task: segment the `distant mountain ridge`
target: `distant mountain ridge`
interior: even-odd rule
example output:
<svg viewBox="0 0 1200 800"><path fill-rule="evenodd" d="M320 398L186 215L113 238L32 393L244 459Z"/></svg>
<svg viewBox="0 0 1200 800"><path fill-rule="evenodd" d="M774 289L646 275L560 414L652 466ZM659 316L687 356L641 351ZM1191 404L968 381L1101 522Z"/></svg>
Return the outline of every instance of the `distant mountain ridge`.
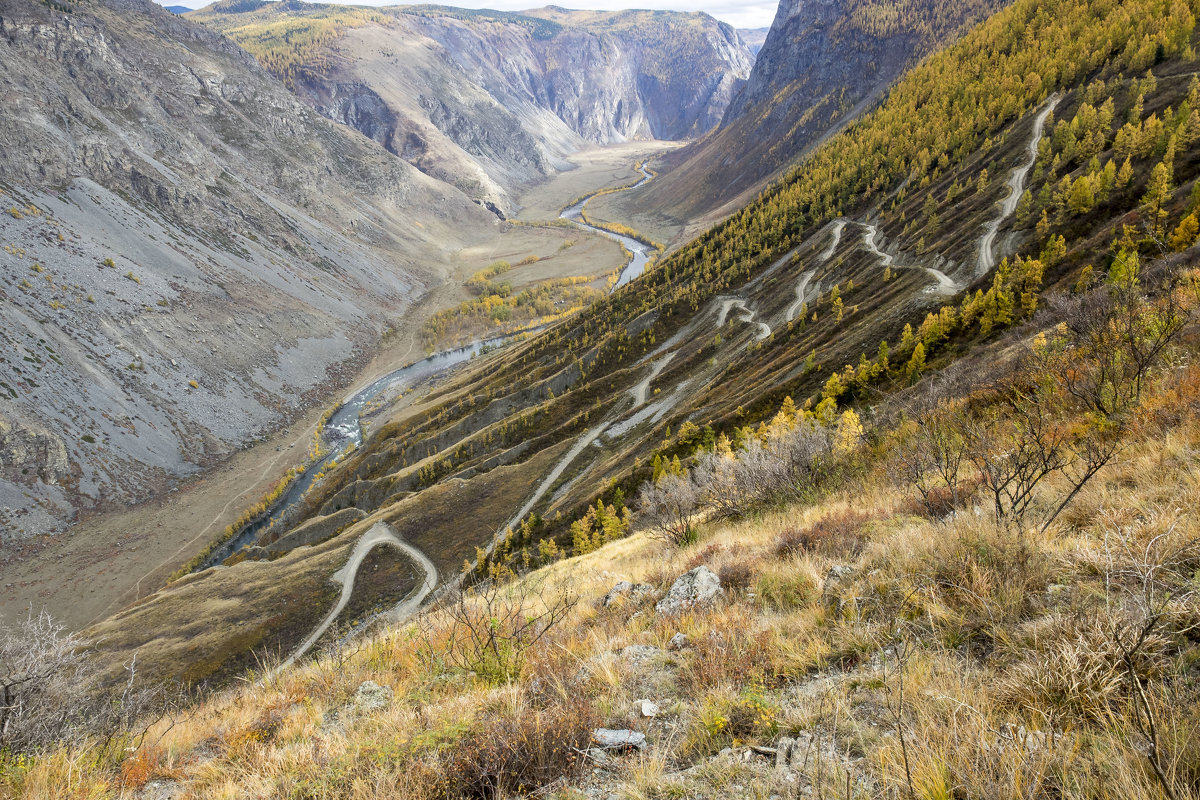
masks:
<svg viewBox="0 0 1200 800"><path fill-rule="evenodd" d="M585 146L653 138L678 140L700 136L720 122L732 97L749 76L754 58L733 28L704 14L657 11L587 12L552 7L519 13L419 5L374 9L252 0L225 0L189 15L237 41L325 115L354 127L427 173L453 184L472 196L510 209L512 190L566 166L563 157Z"/></svg>
<svg viewBox="0 0 1200 800"><path fill-rule="evenodd" d="M749 81L732 99L718 128L701 140L671 157L671 170L633 201L640 211L664 213L664 209L682 222L714 213L719 217L752 198L752 194L815 144L875 103L892 83L923 56L953 41L959 33L1006 5L1008 0L901 0L780 0L776 17L758 53Z"/></svg>

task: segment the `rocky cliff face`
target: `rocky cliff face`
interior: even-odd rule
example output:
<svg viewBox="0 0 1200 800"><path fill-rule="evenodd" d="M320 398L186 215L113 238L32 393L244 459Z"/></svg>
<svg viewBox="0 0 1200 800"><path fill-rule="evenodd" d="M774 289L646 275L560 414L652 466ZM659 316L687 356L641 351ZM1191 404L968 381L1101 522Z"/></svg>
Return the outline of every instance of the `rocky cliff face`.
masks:
<svg viewBox="0 0 1200 800"><path fill-rule="evenodd" d="M491 225L493 218L452 188L436 183L373 142L318 115L229 40L144 0L110 0L66 5L15 0L0 9L0 325L0 542L58 528L79 510L143 498L293 416L346 377L377 343L380 331L413 301L445 247Z"/></svg>
<svg viewBox="0 0 1200 800"><path fill-rule="evenodd" d="M609 144L639 138L682 139L701 135L720 122L732 97L750 73L753 58L733 29L705 15L662 12L580 12L551 8L517 14L422 7L387 9L348 16L321 8L281 3L225 4L205 9L191 16L243 43L328 117L350 124L432 176L451 182L475 197L507 206L511 189L543 177L562 165L562 157L588 144ZM301 47L288 38L288 32L298 28L323 30L319 45Z"/></svg>
<svg viewBox="0 0 1200 800"><path fill-rule="evenodd" d="M874 104L910 64L954 39L967 28L1007 4L1007 0L972 0L950 4L937 0L906 0L898 4L890 0L780 0L777 15L758 53L750 78L728 105L720 126L699 142L674 156L671 172L651 186L637 202L640 209L668 209L682 221L702 216L728 203L735 207L820 141Z"/></svg>

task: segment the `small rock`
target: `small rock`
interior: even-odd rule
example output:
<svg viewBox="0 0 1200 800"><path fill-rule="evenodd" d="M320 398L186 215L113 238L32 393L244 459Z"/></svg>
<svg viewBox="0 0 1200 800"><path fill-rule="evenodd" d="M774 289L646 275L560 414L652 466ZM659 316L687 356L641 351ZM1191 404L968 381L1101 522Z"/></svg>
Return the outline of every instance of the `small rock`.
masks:
<svg viewBox="0 0 1200 800"><path fill-rule="evenodd" d="M599 747L609 750L615 750L644 749L646 745L646 739L645 734L627 729L614 729L598 728L593 731L593 739Z"/></svg>
<svg viewBox="0 0 1200 800"><path fill-rule="evenodd" d="M652 718L658 716L660 709L658 704L648 699L636 700L634 705L640 712L643 717Z"/></svg>
<svg viewBox="0 0 1200 800"><path fill-rule="evenodd" d="M382 709L389 705L393 697L393 692L391 688L382 686L372 681L366 681L358 687L353 703L355 710L360 711L372 711Z"/></svg>
<svg viewBox="0 0 1200 800"><path fill-rule="evenodd" d="M641 666L655 659L664 653L662 650L656 647L648 645L635 644L627 646L620 651L620 655L629 661L635 666Z"/></svg>
<svg viewBox="0 0 1200 800"><path fill-rule="evenodd" d="M722 592L719 577L705 566L701 565L682 576L675 581L665 597L654 606L659 614L676 614L688 608L712 603Z"/></svg>
<svg viewBox="0 0 1200 800"><path fill-rule="evenodd" d="M672 650L680 650L686 648L689 644L689 639L687 635L681 632L679 632L672 636L668 643L668 647Z"/></svg>
<svg viewBox="0 0 1200 800"><path fill-rule="evenodd" d="M621 600L628 602L635 603L654 593L654 588L647 584L634 584L629 581L622 580L613 586L607 594L602 598L601 603L602 607L608 607Z"/></svg>
<svg viewBox="0 0 1200 800"><path fill-rule="evenodd" d="M855 571L853 566L846 565L835 565L831 567L826 575L826 581L839 581L853 575Z"/></svg>

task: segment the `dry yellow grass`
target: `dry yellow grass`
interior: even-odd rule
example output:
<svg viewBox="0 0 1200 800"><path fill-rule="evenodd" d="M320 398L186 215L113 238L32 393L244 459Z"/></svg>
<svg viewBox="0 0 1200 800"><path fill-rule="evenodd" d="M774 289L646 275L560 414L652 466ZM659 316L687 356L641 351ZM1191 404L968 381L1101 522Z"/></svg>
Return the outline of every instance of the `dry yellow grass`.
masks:
<svg viewBox="0 0 1200 800"><path fill-rule="evenodd" d="M210 697L178 718L156 724L120 764L96 763L87 747L70 748L3 767L0 796L127 798L150 779L175 781L189 798L377 798L515 794L503 771L527 769L543 795L575 797L576 787L599 785L626 798L769 796L808 787L817 795L869 797L1196 797L1200 786L1200 694L1197 689L1200 558L1200 418L1195 367L1182 366L1160 379L1147 399L1147 409L1170 398L1175 414L1169 424L1137 429L1121 454L1046 532L1012 530L972 504L940 522L911 514L913 492L879 467L816 504L771 510L739 522L701 522L698 542L675 550L641 531L580 557L564 559L502 588L536 616L556 591L569 590L582 599L546 638L515 656L519 669L513 681L437 661L448 648L444 611L434 611L426 622L380 633L337 654ZM737 580L717 604L669 618L655 614L649 600L603 608L596 602L619 580L647 583L660 592L697 563ZM597 778L569 745L593 725L641 728L651 737L648 751L620 759ZM855 512L867 512L854 539L828 539L815 549L780 549L780 536ZM741 756L744 745L774 746L785 736L800 742L795 771L777 772L767 760ZM1148 566L1163 603L1134 660L1124 657L1129 633L1144 623ZM394 698L381 709L358 709L353 697L365 680L390 688ZM660 718L645 721L631 706L645 696L660 704ZM621 651L632 643L660 649L641 663ZM1062 486L1041 487L1036 507L1050 509ZM1150 759L1146 720L1152 720L1155 760ZM670 648L676 632L688 636L687 648Z"/></svg>

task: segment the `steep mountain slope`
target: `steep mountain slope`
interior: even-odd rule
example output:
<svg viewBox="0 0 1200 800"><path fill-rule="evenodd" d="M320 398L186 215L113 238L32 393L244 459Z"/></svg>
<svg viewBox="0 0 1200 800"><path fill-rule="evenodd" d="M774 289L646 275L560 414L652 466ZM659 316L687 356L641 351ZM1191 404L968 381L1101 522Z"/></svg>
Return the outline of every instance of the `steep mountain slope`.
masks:
<svg viewBox="0 0 1200 800"><path fill-rule="evenodd" d="M428 285L447 248L489 229L495 220L452 188L438 184L362 136L320 117L229 41L148 1L115 0L63 6L20 0L6 4L0 19L0 90L5 110L0 122L0 243L0 539L5 543L57 529L78 510L142 499L288 419L339 384L378 346L380 334Z"/></svg>
<svg viewBox="0 0 1200 800"><path fill-rule="evenodd" d="M326 116L353 126L429 174L452 183L473 196L511 210L511 190L565 167L562 157L588 144L607 144L639 138L679 139L701 135L719 122L733 94L749 74L752 58L732 28L705 15L663 12L580 12L551 8L521 14L421 6L365 10L309 3L217 3L190 16L240 42Z"/></svg>
<svg viewBox="0 0 1200 800"><path fill-rule="evenodd" d="M196 610L268 616L252 594L286 577L273 600L322 600L352 580L358 541L419 545L442 576L458 575L463 553L478 547L473 591L443 594L437 607L292 669L271 670L126 739L62 703L80 694L71 680L44 681L30 704L72 739L49 752L1 754L0 791L35 800L63 795L303 796L341 799L510 797L1009 797L1193 799L1200 796L1200 687L1197 683L1200 445L1200 89L1196 0L1020 0L908 74L876 111L861 118L753 204L588 311L380 410L373 437L310 498L313 508L361 519L324 543L189 576L100 628L151 669L167 661L146 625L212 637L181 658L207 669L247 634L196 623ZM633 536L625 500L636 487L644 493Z"/></svg>
<svg viewBox="0 0 1200 800"><path fill-rule="evenodd" d="M327 522L339 513L366 514L324 545L344 552L375 524L386 523L428 554L445 580L481 547L495 568L520 571L592 544L622 532L621 518L596 507L618 506L649 478L725 436L736 446L762 434L781 406L809 409L828 422L839 407L863 405L974 348L994 346L996 333L1030 316L1039 306L1039 290L1089 285L1089 275L1161 252L1162 241L1184 250L1197 240L1195 178L1200 172L1200 86L1190 60L1196 42L1194 8L1178 0L1141 0L1137 3L1020 0L909 72L879 108L850 125L749 206L612 295L546 332L471 364L447 381L406 391L367 416L370 439L306 497L307 516ZM169 618L202 594L282 566L250 560L248 551L234 556L235 570L191 576L105 628L109 636L143 630L143 618Z"/></svg>
<svg viewBox="0 0 1200 800"><path fill-rule="evenodd" d="M1006 4L1007 0L973 0L964 3L941 0L781 0L777 15L757 57L750 79L729 105L719 127L694 145L672 156L661 180L641 194L622 199L633 213L666 214L681 224L714 211L722 217L749 201L762 186L815 145L878 101L888 87L908 68L930 52L954 40L964 30Z"/></svg>

